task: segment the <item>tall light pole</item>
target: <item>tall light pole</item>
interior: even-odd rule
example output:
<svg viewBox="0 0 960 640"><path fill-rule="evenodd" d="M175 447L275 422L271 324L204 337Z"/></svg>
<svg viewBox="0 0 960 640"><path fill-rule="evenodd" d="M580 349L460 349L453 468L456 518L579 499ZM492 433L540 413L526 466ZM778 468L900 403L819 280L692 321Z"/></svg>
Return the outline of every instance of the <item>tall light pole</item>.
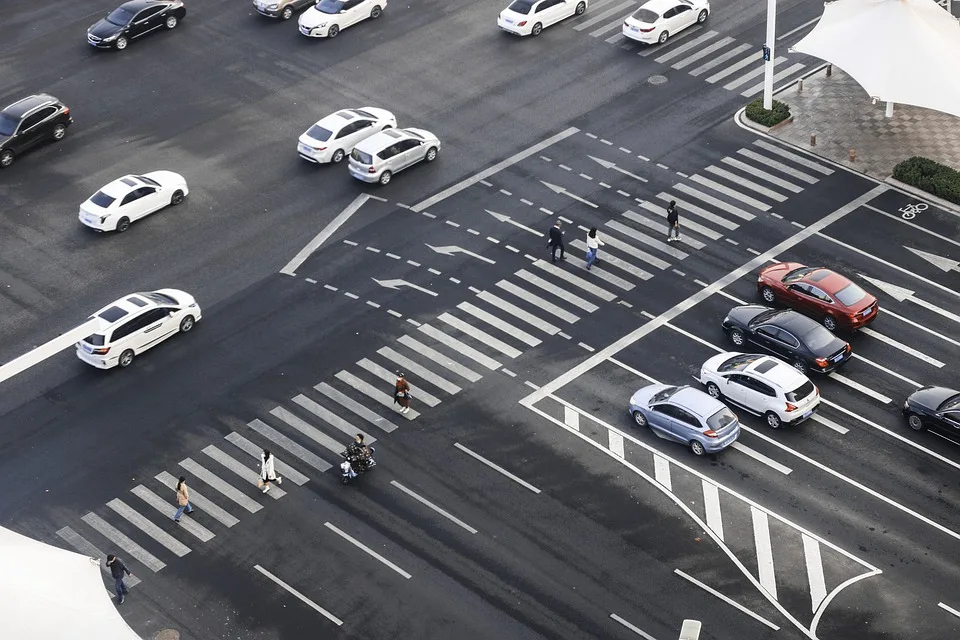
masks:
<svg viewBox="0 0 960 640"><path fill-rule="evenodd" d="M766 43L763 50L764 61L764 83L763 108L767 110L772 109L773 95L774 62L775 56L774 50L776 35L776 0L767 0L767 18Z"/></svg>

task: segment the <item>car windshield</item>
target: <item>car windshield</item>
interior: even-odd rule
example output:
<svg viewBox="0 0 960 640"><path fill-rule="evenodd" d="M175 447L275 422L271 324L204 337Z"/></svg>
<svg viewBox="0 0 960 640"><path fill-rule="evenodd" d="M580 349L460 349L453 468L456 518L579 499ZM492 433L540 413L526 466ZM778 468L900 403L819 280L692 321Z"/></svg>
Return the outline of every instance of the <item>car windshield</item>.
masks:
<svg viewBox="0 0 960 640"><path fill-rule="evenodd" d="M940 405L937 410L940 411L948 411L957 410L960 406L960 394L950 397Z"/></svg>
<svg viewBox="0 0 960 640"><path fill-rule="evenodd" d="M803 340L807 347L815 353L819 352L830 345L836 338L832 333L823 327L819 326L815 326L804 336Z"/></svg>
<svg viewBox="0 0 960 640"><path fill-rule="evenodd" d="M783 310L773 309L768 309L768 310L761 312L750 321L750 326L755 326L764 323L768 321L772 318L783 313Z"/></svg>
<svg viewBox="0 0 960 640"><path fill-rule="evenodd" d="M668 399L675 393L679 390L680 387L670 386L653 395L650 399L650 403L656 403L664 401Z"/></svg>
<svg viewBox="0 0 960 640"><path fill-rule="evenodd" d="M728 407L723 407L706 420L708 428L714 431L719 431L733 424L738 420L736 416Z"/></svg>
<svg viewBox="0 0 960 640"><path fill-rule="evenodd" d="M175 299L165 294L157 292L141 292L138 294L160 305L177 305L178 303Z"/></svg>
<svg viewBox="0 0 960 640"><path fill-rule="evenodd" d="M535 0L516 0L510 4L508 8L511 11L524 15L529 14L531 10Z"/></svg>
<svg viewBox="0 0 960 640"><path fill-rule="evenodd" d="M102 191L100 191L90 198L90 201L94 204L100 207L105 208L109 207L114 201L115 203L116 198L108 195Z"/></svg>
<svg viewBox="0 0 960 640"><path fill-rule="evenodd" d="M866 294L859 286L853 283L851 283L835 293L835 297L839 302L848 307L852 306L864 298Z"/></svg>
<svg viewBox="0 0 960 640"><path fill-rule="evenodd" d="M647 9L641 8L634 13L632 17L640 22L647 23L654 23L658 21L660 17L657 13Z"/></svg>
<svg viewBox="0 0 960 640"><path fill-rule="evenodd" d="M107 21L117 26L125 26L130 22L134 15L129 11L121 7L116 9L106 17Z"/></svg>
<svg viewBox="0 0 960 640"><path fill-rule="evenodd" d="M149 177L143 176L137 176L138 179L147 184L157 187L162 186L157 182Z"/></svg>
<svg viewBox="0 0 960 640"><path fill-rule="evenodd" d="M753 363L765 357L764 355L750 354L739 354L722 363L718 368L719 372L739 371L744 369Z"/></svg>
<svg viewBox="0 0 960 640"><path fill-rule="evenodd" d="M813 384L807 379L801 386L794 390L786 393L786 400L791 403L798 402L812 394L815 388Z"/></svg>
<svg viewBox="0 0 960 640"><path fill-rule="evenodd" d="M802 279L812 272L816 270L816 268L810 267L800 267L789 272L783 277L782 282L787 283L794 282Z"/></svg>
<svg viewBox="0 0 960 640"><path fill-rule="evenodd" d="M315 124L308 130L306 135L314 140L323 141L327 141L333 133L327 129Z"/></svg>
<svg viewBox="0 0 960 640"><path fill-rule="evenodd" d="M9 136L13 135L20 121L0 112L0 135Z"/></svg>
<svg viewBox="0 0 960 640"><path fill-rule="evenodd" d="M328 14L337 14L342 10L346 0L320 0L316 6L318 11Z"/></svg>

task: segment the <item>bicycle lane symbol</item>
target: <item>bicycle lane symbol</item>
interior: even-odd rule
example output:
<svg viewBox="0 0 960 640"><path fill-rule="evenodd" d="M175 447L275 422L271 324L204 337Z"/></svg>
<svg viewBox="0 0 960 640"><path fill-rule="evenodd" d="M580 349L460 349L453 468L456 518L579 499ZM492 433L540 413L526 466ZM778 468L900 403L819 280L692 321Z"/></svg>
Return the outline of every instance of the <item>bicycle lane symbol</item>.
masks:
<svg viewBox="0 0 960 640"><path fill-rule="evenodd" d="M915 218L917 214L928 209L929 205L923 202L915 204L909 204L899 209L902 218L906 220L911 220Z"/></svg>

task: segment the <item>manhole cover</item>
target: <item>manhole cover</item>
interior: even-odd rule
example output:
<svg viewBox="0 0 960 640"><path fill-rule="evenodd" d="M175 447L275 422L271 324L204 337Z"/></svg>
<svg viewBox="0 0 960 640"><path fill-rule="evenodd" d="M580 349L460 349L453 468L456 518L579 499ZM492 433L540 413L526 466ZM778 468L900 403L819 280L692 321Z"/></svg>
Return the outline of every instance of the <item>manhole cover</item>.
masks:
<svg viewBox="0 0 960 640"><path fill-rule="evenodd" d="M178 631L170 629L165 629L157 633L154 640L180 640L180 634Z"/></svg>
<svg viewBox="0 0 960 640"><path fill-rule="evenodd" d="M648 83L655 85L659 85L667 82L669 80L665 76L661 75L655 75L648 78Z"/></svg>

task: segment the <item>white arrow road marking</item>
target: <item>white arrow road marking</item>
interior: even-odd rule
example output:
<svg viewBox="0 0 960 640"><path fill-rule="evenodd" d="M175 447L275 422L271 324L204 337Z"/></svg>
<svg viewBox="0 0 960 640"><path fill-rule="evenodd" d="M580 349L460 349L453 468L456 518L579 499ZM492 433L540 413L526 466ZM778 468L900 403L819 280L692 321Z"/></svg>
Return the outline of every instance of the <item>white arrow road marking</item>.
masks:
<svg viewBox="0 0 960 640"><path fill-rule="evenodd" d="M494 264L497 262L470 251L457 246L449 246L437 247L427 244L426 244L430 249L443 255L452 256L457 253L462 253L490 264Z"/></svg>
<svg viewBox="0 0 960 640"><path fill-rule="evenodd" d="M587 156L591 159L607 169L611 169L642 182L647 183L647 179L619 167L613 162L591 156Z"/></svg>
<svg viewBox="0 0 960 640"><path fill-rule="evenodd" d="M905 246L904 248L934 265L943 271L948 272L952 270L959 270L960 261L954 260L931 253Z"/></svg>
<svg viewBox="0 0 960 640"><path fill-rule="evenodd" d="M909 301L921 307L938 314L955 322L960 323L960 316L941 308L938 306L916 297L914 291L883 281L860 274L860 276L898 301L898 302Z"/></svg>
<svg viewBox="0 0 960 640"><path fill-rule="evenodd" d="M498 220L512 225L542 237L546 234L543 233L512 220L509 216L488 210L484 210L489 214Z"/></svg>
<svg viewBox="0 0 960 640"><path fill-rule="evenodd" d="M392 289L399 289L399 287L404 286L417 290L432 296L438 296L438 293L401 279L383 280L377 280L376 278L372 278L378 285Z"/></svg>
<svg viewBox="0 0 960 640"><path fill-rule="evenodd" d="M564 188L541 180L540 182L549 189L555 193L565 195L571 198L587 205L593 208L599 208L598 205L572 193L571 193Z"/></svg>

